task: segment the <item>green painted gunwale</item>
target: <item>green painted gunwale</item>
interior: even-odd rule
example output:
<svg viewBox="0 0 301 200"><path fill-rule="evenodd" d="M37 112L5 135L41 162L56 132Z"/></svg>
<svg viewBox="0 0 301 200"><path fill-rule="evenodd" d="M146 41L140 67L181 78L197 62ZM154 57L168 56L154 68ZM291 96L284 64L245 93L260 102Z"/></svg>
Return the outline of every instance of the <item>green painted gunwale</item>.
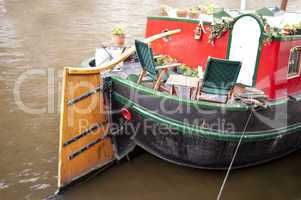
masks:
<svg viewBox="0 0 301 200"><path fill-rule="evenodd" d="M169 21L184 22L199 24L200 20L196 19L182 18L177 18L165 16L148 16L147 19L153 19L162 20ZM206 25L210 25L211 23L212 22L208 22L204 21L203 24Z"/></svg>
<svg viewBox="0 0 301 200"><path fill-rule="evenodd" d="M184 104L196 106L200 108L209 109L221 109L229 111L239 111L250 110L251 108L252 107L244 104L235 103L237 104L224 104L216 103L205 101L200 101L185 99L175 96L163 93L162 92L151 89L139 84L137 84L129 80L116 76L112 76L111 78L113 82L124 86L129 87L139 93L147 95L154 96L157 98L167 99L176 101L181 104ZM288 99L280 99L278 100L272 101L267 104L270 106L284 104L288 102Z"/></svg>
<svg viewBox="0 0 301 200"><path fill-rule="evenodd" d="M172 119L162 115L157 114L157 113L144 108L136 103L117 93L118 92L113 92L113 99L117 101L121 104L125 105L129 108L135 113L139 114L145 118L150 119L155 122L160 124L167 125L171 128L175 129L185 134L197 135L198 136L213 139L225 141L238 141L243 133L241 132L233 132L229 133L221 132L216 131L201 127L192 126L189 124L181 122L177 120ZM297 123L292 125L284 127L277 129L266 131L246 132L243 138L244 142L260 141L265 140L276 139L274 138L280 137L285 134L289 134L294 133L301 130L301 123Z"/></svg>

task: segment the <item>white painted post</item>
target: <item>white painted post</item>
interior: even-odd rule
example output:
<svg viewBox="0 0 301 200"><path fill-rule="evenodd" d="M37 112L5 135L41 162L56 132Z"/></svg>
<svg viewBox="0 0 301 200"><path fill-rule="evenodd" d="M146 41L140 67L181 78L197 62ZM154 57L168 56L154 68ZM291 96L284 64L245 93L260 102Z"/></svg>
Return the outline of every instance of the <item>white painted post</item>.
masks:
<svg viewBox="0 0 301 200"><path fill-rule="evenodd" d="M241 0L240 10L246 10L246 8L247 0Z"/></svg>

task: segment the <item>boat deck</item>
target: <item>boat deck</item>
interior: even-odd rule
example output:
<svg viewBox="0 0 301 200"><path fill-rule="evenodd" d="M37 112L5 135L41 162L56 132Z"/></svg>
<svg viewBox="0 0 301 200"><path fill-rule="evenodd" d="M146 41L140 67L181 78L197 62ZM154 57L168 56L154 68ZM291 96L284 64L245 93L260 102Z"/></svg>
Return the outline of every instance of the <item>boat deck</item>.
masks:
<svg viewBox="0 0 301 200"><path fill-rule="evenodd" d="M132 74L139 75L141 71L141 66L139 62L126 62L114 68L111 72L107 72L102 75L105 77L112 76L116 76L121 77L126 79L130 74Z"/></svg>
<svg viewBox="0 0 301 200"><path fill-rule="evenodd" d="M102 75L104 77L117 76L126 79L128 78L128 76L133 74L138 76L141 72L142 68L139 62L126 62L124 63L110 72L107 72ZM178 86L177 96L184 99L190 99L189 94L189 88ZM246 105L232 99L229 99L227 103L227 104L244 105ZM153 82L151 82L147 81L149 82L144 82L143 85L144 86L148 88L152 88L153 86ZM171 86L167 84L164 84L164 88L170 89ZM163 93L170 95L169 93L165 91L160 91ZM201 101L203 100L198 100Z"/></svg>

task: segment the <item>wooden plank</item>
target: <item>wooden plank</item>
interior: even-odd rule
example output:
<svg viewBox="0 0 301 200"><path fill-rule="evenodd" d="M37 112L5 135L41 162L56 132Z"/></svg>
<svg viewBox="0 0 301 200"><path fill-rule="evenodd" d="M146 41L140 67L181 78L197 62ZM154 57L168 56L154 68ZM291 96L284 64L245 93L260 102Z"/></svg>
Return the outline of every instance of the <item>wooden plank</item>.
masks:
<svg viewBox="0 0 301 200"><path fill-rule="evenodd" d="M81 75L68 73L68 69L65 68L64 72L63 89L60 122L60 132L59 155L59 164L58 183L59 189L92 170L106 164L114 159L113 147L110 137L107 137L91 146L83 152L72 159L68 158L75 152L96 141L103 136L108 133L107 119L103 96L101 91L94 93L86 98L84 98L74 104L68 106L68 102L70 99L74 99L102 85L102 81L99 74L89 74ZM92 132L81 137L77 140L65 146L64 143L69 141L93 126L95 124L103 124Z"/></svg>
<svg viewBox="0 0 301 200"><path fill-rule="evenodd" d="M284 11L286 11L288 3L288 0L282 0L281 2L280 9Z"/></svg>

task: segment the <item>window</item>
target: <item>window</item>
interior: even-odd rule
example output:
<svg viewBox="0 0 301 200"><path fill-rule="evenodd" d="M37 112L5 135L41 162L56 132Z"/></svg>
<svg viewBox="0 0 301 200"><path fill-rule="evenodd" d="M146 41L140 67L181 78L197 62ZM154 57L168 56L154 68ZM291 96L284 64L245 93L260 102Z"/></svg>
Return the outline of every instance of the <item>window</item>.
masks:
<svg viewBox="0 0 301 200"><path fill-rule="evenodd" d="M300 74L301 62L301 46L297 47L295 47L291 49L290 58L289 57L288 73L288 78L298 76Z"/></svg>

